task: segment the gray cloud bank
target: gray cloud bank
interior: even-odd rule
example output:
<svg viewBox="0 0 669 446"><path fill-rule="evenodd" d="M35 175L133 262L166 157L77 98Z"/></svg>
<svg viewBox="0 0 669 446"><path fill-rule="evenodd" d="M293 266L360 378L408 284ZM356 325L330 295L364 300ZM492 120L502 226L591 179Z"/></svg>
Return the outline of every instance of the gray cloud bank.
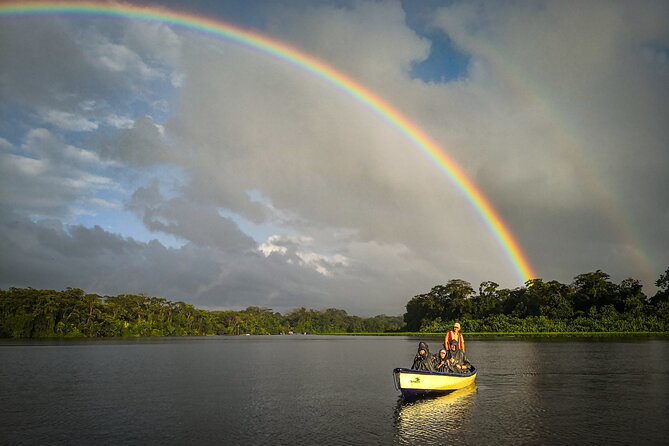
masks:
<svg viewBox="0 0 669 446"><path fill-rule="evenodd" d="M239 308L261 304L281 311L303 305L311 308L337 307L361 314L399 314L410 297L448 279L492 280L509 287L521 285L513 267L490 232L448 178L413 145L364 106L312 76L249 49L163 25L76 19L3 18L0 34L0 173L0 286L81 287L100 293L140 292L190 301L209 308ZM552 2L542 4L457 3L428 11L425 26L441 30L471 60L467 74L457 81L430 84L410 76L411 63L427 59L432 43L407 26L406 14L399 3L354 2L346 9L323 4L266 6L266 32L332 64L388 100L435 139L466 170L504 217L541 277L568 282L576 274L602 268L619 280L632 275L649 287L669 263L668 98L669 44L667 4ZM112 229L108 215L127 216L158 240L141 240L128 228ZM180 242L171 247L165 235Z"/></svg>

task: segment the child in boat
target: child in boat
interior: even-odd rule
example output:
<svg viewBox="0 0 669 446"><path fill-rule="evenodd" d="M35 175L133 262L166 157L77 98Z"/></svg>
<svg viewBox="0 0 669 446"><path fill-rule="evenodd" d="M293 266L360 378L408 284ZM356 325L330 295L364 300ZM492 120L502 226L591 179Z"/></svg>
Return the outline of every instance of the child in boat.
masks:
<svg viewBox="0 0 669 446"><path fill-rule="evenodd" d="M449 350L447 362L447 367L450 371L458 373L464 373L470 370L470 364L468 360L467 360L463 351L459 349L459 344L457 340L452 340L449 344Z"/></svg>
<svg viewBox="0 0 669 446"><path fill-rule="evenodd" d="M441 349L438 354L439 355L435 355L434 367L436 371L441 372L445 372L449 371L447 363L448 359L447 352L445 349Z"/></svg>
<svg viewBox="0 0 669 446"><path fill-rule="evenodd" d="M434 371L434 369L432 361L432 357L429 352L429 348L425 342L420 342L416 356L415 356L413 364L411 368L415 370L421 370Z"/></svg>

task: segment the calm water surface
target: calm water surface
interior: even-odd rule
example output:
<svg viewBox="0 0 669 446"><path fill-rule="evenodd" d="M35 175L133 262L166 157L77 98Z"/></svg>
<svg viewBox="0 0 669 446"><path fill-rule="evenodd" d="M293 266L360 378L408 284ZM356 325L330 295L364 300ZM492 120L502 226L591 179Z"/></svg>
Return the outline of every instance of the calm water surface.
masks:
<svg viewBox="0 0 669 446"><path fill-rule="evenodd" d="M392 368L411 365L419 338L275 336L73 341L3 341L0 345L0 444L453 444L461 441L473 444L669 444L669 339L621 340L467 340L468 355L479 371L476 385L443 397L404 403L393 385ZM426 339L434 351L441 340Z"/></svg>

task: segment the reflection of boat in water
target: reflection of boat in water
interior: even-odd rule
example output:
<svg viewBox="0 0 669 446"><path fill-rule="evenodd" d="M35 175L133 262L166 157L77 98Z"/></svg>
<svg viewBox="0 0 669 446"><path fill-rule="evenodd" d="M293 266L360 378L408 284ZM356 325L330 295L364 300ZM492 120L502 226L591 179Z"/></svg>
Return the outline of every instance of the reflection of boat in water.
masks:
<svg viewBox="0 0 669 446"><path fill-rule="evenodd" d="M421 399L409 400L399 397L394 422L398 444L434 444L436 438L440 440L435 444L445 444L452 443L454 437L462 426L467 424L474 404L477 387L475 382L467 387L453 391L446 395Z"/></svg>
<svg viewBox="0 0 669 446"><path fill-rule="evenodd" d="M437 395L441 395L470 386L475 382L476 376L476 369L472 365L470 371L463 373L437 372L432 371L416 370L405 368L397 368L393 370L396 388L401 391L404 398L414 398L424 396Z"/></svg>

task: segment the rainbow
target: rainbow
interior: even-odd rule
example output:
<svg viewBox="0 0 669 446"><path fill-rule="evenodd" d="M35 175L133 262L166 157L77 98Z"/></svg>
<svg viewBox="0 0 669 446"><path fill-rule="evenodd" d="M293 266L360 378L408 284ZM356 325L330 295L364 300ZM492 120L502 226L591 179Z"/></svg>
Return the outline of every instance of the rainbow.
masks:
<svg viewBox="0 0 669 446"><path fill-rule="evenodd" d="M603 176L597 173L598 166L588 161L584 147L585 143L577 138L577 133L572 127L566 113L559 113L560 108L550 102L551 93L543 91L536 81L521 72L517 64L505 57L490 43L488 44L479 44L476 49L476 53L494 67L494 72L505 81L508 87L512 88L515 96L526 100L535 109L552 123L559 142L557 147L563 159L567 159L577 173L579 178L596 196L599 204L608 216L607 222L617 234L622 251L631 259L630 266L645 283L653 283L659 269L644 249L635 224L630 221L630 215L623 211L615 197L612 186L605 184Z"/></svg>
<svg viewBox="0 0 669 446"><path fill-rule="evenodd" d="M8 2L0 4L0 17L13 16L66 14L107 16L163 23L216 36L254 49L290 64L314 75L346 93L379 115L437 164L467 199L491 232L513 265L520 280L525 282L537 276L519 244L499 214L482 192L469 178L460 166L434 141L418 127L382 98L344 74L314 57L284 43L255 32L224 22L182 12L177 12L154 6L138 6L127 4L87 2Z"/></svg>

